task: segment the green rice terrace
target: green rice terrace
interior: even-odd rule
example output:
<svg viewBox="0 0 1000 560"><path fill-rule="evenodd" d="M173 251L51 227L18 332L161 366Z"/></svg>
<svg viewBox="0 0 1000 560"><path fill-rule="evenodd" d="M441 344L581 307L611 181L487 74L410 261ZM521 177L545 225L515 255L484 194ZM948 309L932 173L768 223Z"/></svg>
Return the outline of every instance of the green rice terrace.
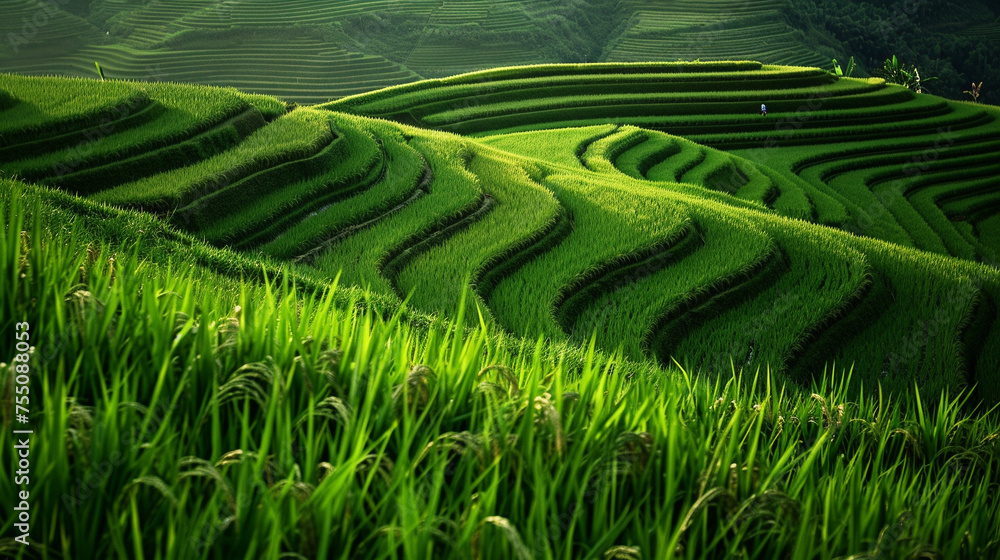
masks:
<svg viewBox="0 0 1000 560"><path fill-rule="evenodd" d="M942 78L930 91L948 98L960 98L971 80L986 81L985 100L998 103L991 85L1000 81L991 61L1000 37L1000 12L986 0L873 0L860 6L850 0L201 0L4 0L0 25L0 72L93 77L97 61L109 78L229 86L305 104L315 104L399 84L504 66L545 63L621 62L700 60L757 60L770 64L820 67L833 71L831 60L857 56L859 76L877 70L888 52L896 52L927 75Z"/></svg>
<svg viewBox="0 0 1000 560"><path fill-rule="evenodd" d="M246 86L236 74L220 81L293 100L337 99L307 107L239 89L158 82L0 74L0 303L2 307L0 551L12 558L443 558L496 559L814 558L829 559L1000 558L1000 179L1000 108L913 92L879 78L841 78L823 68L743 61L617 62L646 48L628 26L604 63L511 66L426 80L383 59L317 46L314 56L353 61L372 86L327 76L293 88L275 74L273 89ZM121 52L123 65L176 64L178 80L202 82L198 61L230 56L141 49L210 26L217 9L152 1L130 12L130 45L82 48L79 64ZM521 25L517 9L470 2L405 2L406 9L443 22L475 16L503 30ZM654 40L669 43L687 19L658 17L656 2L626 1L642 14L629 25L655 27ZM361 4L289 1L287 17L338 18ZM254 25L276 22L260 1L223 5L224 17ZM444 46L416 44L411 68L452 70ZM820 59L776 42L767 47L791 63L817 65ZM20 437L31 428L30 474L18 475ZM283 45L314 57L306 34ZM340 95L326 96L325 79L341 83ZM48 72L76 63L53 56ZM13 506L30 505L30 522Z"/></svg>

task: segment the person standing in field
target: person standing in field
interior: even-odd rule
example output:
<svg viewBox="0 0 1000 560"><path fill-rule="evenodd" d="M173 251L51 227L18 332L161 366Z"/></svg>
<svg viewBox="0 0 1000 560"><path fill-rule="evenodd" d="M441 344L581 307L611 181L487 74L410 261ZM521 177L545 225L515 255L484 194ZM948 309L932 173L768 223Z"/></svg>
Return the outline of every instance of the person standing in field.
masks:
<svg viewBox="0 0 1000 560"><path fill-rule="evenodd" d="M767 109L766 104L762 104L761 107L761 114L762 116L766 116L767 112Z"/></svg>

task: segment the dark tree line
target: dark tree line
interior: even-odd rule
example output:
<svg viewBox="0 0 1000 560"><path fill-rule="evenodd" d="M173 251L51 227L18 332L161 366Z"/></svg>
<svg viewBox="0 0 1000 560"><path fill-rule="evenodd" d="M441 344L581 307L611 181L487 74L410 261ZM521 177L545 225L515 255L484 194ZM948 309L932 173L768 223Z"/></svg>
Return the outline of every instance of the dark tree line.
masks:
<svg viewBox="0 0 1000 560"><path fill-rule="evenodd" d="M790 25L809 31L818 51L831 53L844 60L853 55L867 74L876 75L886 58L896 55L903 65L918 68L922 77L938 76L939 80L929 84L927 89L932 93L950 98L972 100L962 91L970 89L972 83L983 82L981 102L1000 105L1000 24L996 10L989 3L972 0L959 2L951 0L870 0L863 2L847 0L787 0L786 13ZM966 30L972 25L994 24L998 33L993 39L969 34Z"/></svg>

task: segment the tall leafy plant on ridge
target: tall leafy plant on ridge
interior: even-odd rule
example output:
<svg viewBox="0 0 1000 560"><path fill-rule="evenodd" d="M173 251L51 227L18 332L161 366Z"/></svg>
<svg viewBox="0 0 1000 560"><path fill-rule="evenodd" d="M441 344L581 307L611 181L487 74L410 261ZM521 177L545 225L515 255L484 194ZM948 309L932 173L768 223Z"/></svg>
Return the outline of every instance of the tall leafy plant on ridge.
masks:
<svg viewBox="0 0 1000 560"><path fill-rule="evenodd" d="M856 70L856 66L855 57L852 56L847 63L846 67L842 68L836 59L832 60L835 72L838 77L851 77Z"/></svg>
<svg viewBox="0 0 1000 560"><path fill-rule="evenodd" d="M922 80L918 70L914 65L912 71L906 69L899 61L895 54L890 58L885 60L883 67L876 73L881 77L885 79L887 83L901 85L918 93L923 93L927 92L923 83L937 80L937 77L933 77Z"/></svg>
<svg viewBox="0 0 1000 560"><path fill-rule="evenodd" d="M975 103L977 103L981 93L981 88L983 83L982 81L978 84L972 82L970 90L964 90L963 93L970 95Z"/></svg>

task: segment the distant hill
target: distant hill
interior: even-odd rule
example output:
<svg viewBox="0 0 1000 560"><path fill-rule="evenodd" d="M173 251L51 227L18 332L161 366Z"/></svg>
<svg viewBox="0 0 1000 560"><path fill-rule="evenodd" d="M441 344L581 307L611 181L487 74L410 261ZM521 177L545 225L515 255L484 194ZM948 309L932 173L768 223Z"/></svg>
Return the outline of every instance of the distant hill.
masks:
<svg viewBox="0 0 1000 560"><path fill-rule="evenodd" d="M511 0L341 0L334 2L315 0L83 0L65 4L28 0L7 0L0 26L0 72L93 76L98 61L110 77L232 86L301 103L317 103L396 84L495 67L545 62L741 60L832 69L831 59L858 56L861 76L873 72L884 58L896 53L905 63L918 65L923 75L941 77L931 92L958 99L971 81L984 81L984 100L996 103L990 84L1000 83L994 52L1000 35L996 14L985 4L930 0L856 3L845 0L537 0L532 2Z"/></svg>

